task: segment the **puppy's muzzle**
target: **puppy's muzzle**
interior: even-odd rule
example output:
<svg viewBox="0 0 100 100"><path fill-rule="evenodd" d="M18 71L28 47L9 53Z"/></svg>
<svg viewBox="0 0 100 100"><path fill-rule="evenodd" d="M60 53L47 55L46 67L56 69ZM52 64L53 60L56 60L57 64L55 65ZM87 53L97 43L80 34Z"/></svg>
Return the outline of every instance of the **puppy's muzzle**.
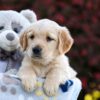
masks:
<svg viewBox="0 0 100 100"><path fill-rule="evenodd" d="M32 47L33 56L36 57L41 57L42 48L38 46L37 46L33 48Z"/></svg>

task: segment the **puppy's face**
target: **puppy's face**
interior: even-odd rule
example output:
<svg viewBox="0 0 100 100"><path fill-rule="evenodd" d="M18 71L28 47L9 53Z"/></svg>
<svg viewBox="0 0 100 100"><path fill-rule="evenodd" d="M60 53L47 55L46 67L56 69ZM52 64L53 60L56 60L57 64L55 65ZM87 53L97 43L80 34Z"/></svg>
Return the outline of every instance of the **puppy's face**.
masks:
<svg viewBox="0 0 100 100"><path fill-rule="evenodd" d="M70 35L68 30L67 29L60 26L56 23L50 20L44 19L45 20L41 20L35 23L31 26L23 33L22 34L20 40L21 45L23 49L29 57L31 57L34 61L38 61L46 64L53 60L56 57L67 52L68 52L72 45L73 41L73 40Z"/></svg>

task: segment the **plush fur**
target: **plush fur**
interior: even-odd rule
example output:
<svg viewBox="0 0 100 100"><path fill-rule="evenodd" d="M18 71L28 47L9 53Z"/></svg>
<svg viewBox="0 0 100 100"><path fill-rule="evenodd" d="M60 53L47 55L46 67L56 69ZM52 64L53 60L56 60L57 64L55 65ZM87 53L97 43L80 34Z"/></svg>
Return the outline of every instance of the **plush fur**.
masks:
<svg viewBox="0 0 100 100"><path fill-rule="evenodd" d="M52 96L56 94L58 90L60 84L64 83L66 80L74 78L76 76L76 72L73 70L69 64L68 58L64 55L70 50L71 46L72 48L73 40L68 29L59 25L55 22L47 19L43 19L36 22L29 27L28 27L26 31L21 35L20 40L21 45L25 54L25 56L18 74L22 81L22 83L26 91L27 90L29 92L33 91L35 87L36 83L37 77L44 77L46 78L43 87L45 92L48 96Z"/></svg>
<svg viewBox="0 0 100 100"><path fill-rule="evenodd" d="M4 56L5 57L1 56L0 57L0 72L4 72L7 67L8 66L10 62L8 61L14 62L11 58L13 57L9 56L7 55L11 55L11 52L13 52L19 49L20 45L19 40L19 35L21 31L22 31L31 24L31 23L36 21L37 20L36 17L35 13L33 11L29 10L22 10L20 13L16 11L10 10L3 10L1 11L0 12L0 48L1 52L0 53L2 52L6 52L3 54ZM3 60L2 62L2 58L4 58L7 60ZM1 53L0 55L2 55ZM28 17L29 16L31 17ZM17 54L18 56L18 53ZM15 65L16 67L16 64Z"/></svg>

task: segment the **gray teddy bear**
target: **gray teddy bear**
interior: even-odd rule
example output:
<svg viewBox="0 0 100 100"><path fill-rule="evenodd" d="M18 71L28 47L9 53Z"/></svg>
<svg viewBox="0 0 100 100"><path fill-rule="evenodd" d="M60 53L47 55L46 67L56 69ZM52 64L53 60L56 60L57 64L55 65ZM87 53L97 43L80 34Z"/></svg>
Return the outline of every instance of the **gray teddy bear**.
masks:
<svg viewBox="0 0 100 100"><path fill-rule="evenodd" d="M36 21L37 20L36 15L33 11L29 10L22 10L20 13L16 11L8 10L7 11L4 10L0 11L0 72L7 72L9 70L11 71L12 68L14 72L14 69L18 69L21 63L22 58L22 54L19 49L20 46L19 41L19 35L21 32L22 31L32 23ZM15 71L16 73L16 70Z"/></svg>

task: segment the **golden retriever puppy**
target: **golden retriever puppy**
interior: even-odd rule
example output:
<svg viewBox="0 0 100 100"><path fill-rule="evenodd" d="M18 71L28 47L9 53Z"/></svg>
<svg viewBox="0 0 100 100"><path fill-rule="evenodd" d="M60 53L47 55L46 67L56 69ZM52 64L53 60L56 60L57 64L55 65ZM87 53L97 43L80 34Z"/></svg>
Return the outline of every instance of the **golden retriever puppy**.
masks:
<svg viewBox="0 0 100 100"><path fill-rule="evenodd" d="M68 59L64 54L69 51L73 43L73 40L67 28L59 25L55 22L48 19L44 19L40 20L31 25L28 29L23 32L20 39L20 43L25 54L21 67L19 70L18 74L22 81L22 83L26 91L27 90L29 92L33 91L35 87L36 83L37 77L44 77L45 79L43 87L45 92L48 96L52 96L56 94L58 90L60 84L64 83L67 80L75 77L76 76L76 72L70 67Z"/></svg>

